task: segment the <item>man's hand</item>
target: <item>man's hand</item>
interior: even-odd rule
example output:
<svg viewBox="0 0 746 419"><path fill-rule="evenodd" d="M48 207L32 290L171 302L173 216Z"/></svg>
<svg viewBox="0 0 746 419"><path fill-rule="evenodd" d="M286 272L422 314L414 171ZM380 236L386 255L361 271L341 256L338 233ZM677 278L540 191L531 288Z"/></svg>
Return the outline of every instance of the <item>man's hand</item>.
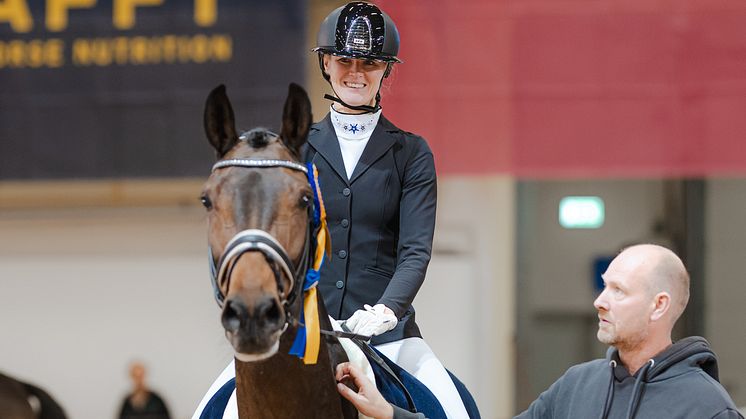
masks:
<svg viewBox="0 0 746 419"><path fill-rule="evenodd" d="M353 333L366 336L374 336L379 335L392 329L397 325L398 321L392 310L381 304L377 304L372 307L366 304L363 310L358 310L345 322L345 326Z"/></svg>
<svg viewBox="0 0 746 419"><path fill-rule="evenodd" d="M357 408L360 413L375 419L393 419L393 408L383 397L374 384L365 375L360 369L349 363L342 363L337 366L336 374L337 386L339 393L353 404ZM355 384L359 389L357 393L344 384L340 382L345 379L352 379Z"/></svg>

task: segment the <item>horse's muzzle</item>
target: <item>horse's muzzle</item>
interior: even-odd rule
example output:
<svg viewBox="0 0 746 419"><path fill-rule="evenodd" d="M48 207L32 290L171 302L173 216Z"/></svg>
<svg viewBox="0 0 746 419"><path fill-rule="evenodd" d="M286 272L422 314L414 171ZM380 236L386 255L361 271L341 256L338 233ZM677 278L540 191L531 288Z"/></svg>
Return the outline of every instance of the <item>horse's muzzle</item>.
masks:
<svg viewBox="0 0 746 419"><path fill-rule="evenodd" d="M263 296L256 300L252 306L247 305L241 298L235 296L226 300L221 317L226 334L235 351L242 354L262 354L271 350L276 345L285 323L285 316L284 311L277 299L271 296Z"/></svg>

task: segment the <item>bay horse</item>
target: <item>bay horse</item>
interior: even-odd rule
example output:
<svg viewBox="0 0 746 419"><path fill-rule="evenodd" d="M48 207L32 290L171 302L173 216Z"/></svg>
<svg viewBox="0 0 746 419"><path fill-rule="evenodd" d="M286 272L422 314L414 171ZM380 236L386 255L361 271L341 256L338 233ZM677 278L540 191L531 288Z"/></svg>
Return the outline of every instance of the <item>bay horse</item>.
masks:
<svg viewBox="0 0 746 419"><path fill-rule="evenodd" d="M312 121L310 102L306 93L300 86L291 83L284 107L280 135L259 127L239 135L236 130L234 113L224 86L218 86L207 97L204 114L204 127L209 142L215 150L218 160L203 188L201 202L207 210L209 257L216 299L222 308L221 319L227 338L235 351L236 393L240 418L357 418L357 410L337 392L334 371L337 364L347 359L337 338L321 335L316 364L308 364L289 352L301 325L304 278L313 258L314 230L313 224L314 192L307 176L308 168L301 163L301 155ZM331 330L331 324L321 297L315 293L320 329Z"/></svg>
<svg viewBox="0 0 746 419"><path fill-rule="evenodd" d="M47 392L33 385L18 380L0 373L0 417L7 419L66 419L66 415L61 407Z"/></svg>

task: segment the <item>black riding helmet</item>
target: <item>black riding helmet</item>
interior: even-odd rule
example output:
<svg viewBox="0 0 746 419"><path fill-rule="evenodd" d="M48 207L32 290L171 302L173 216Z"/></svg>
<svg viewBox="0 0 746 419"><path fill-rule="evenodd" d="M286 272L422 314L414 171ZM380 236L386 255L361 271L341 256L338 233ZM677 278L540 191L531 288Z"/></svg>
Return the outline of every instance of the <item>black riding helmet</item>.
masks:
<svg viewBox="0 0 746 419"><path fill-rule="evenodd" d="M349 3L332 11L321 24L317 37L317 46L311 50L317 52L321 71L324 78L330 83L330 76L326 73L323 63L323 55L328 54L356 59L371 59L387 62L387 67L383 77L388 77L393 64L402 62L397 56L399 49L399 32L392 19L376 6L370 3L358 1ZM327 94L325 98L338 102L347 108L372 112L380 110L380 90L376 95L376 102L374 107L366 105L356 106L348 105L338 98Z"/></svg>

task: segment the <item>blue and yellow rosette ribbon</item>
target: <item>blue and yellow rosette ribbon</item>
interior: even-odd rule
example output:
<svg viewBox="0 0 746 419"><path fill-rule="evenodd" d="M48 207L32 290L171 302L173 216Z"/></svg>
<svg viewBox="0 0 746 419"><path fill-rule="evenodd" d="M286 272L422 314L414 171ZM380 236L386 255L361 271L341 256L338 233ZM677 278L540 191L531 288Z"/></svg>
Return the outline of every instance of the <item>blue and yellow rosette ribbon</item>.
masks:
<svg viewBox="0 0 746 419"><path fill-rule="evenodd" d="M314 199L313 228L317 235L311 239L315 241L315 251L312 265L308 270L304 279L303 289L304 293L303 308L300 315L300 324L293 344L289 352L291 355L295 355L303 359L304 364L313 364L317 363L320 341L320 328L318 308L317 286L319 279L319 273L326 256L331 250L331 244L321 190L318 181L318 173L316 168L313 164L307 163L308 179L313 191Z"/></svg>

